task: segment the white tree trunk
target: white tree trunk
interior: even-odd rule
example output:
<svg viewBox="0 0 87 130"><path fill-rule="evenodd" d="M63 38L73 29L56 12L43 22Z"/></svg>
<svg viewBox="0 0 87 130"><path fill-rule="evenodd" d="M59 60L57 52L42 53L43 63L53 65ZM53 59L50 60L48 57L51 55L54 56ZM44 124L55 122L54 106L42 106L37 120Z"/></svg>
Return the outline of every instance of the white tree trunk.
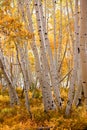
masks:
<svg viewBox="0 0 87 130"><path fill-rule="evenodd" d="M17 56L20 66L23 76L24 83L24 87L25 99L25 104L27 109L30 114L31 117L30 105L28 93L29 85L28 78L26 74L26 69L24 56L23 52L23 48L21 47L19 43L17 43L16 45L15 43L17 54Z"/></svg>
<svg viewBox="0 0 87 130"><path fill-rule="evenodd" d="M48 70L46 71L44 67L45 61L44 59L44 61L42 60L43 66L41 69L39 57L35 41L35 35L33 38L33 43L32 41L31 45L35 58L36 70L37 74L37 78L39 78L40 83L42 87L43 100L44 104L44 110L48 111L50 109L55 109L55 105L53 99L51 90L49 82ZM28 5L28 0L25 0L26 7L27 15L28 18L30 31L33 33L34 31L32 24L32 20L30 12L29 3ZM41 47L41 51L42 55L41 53L41 59L43 59L44 55L43 57L43 51Z"/></svg>
<svg viewBox="0 0 87 130"><path fill-rule="evenodd" d="M8 65L6 65L4 56L1 50L0 51L0 64L2 65L2 69L5 76L7 80L9 87L8 85L10 99L11 103L12 106L14 103L19 104L19 101L17 93L16 94L15 86L12 81L11 78L10 70L9 70L5 67Z"/></svg>
<svg viewBox="0 0 87 130"><path fill-rule="evenodd" d="M78 67L77 72L77 85L76 83L77 88L76 89L74 98L73 103L74 104L77 106L78 106L81 100L82 94L82 86L81 75L81 71L80 58L80 48L79 35L79 15L78 4L78 0L76 0L75 3L75 28L76 32L75 30L75 35L76 39L75 37L76 41L76 47L77 53L76 51L77 55L77 60L76 58L77 62L77 69Z"/></svg>
<svg viewBox="0 0 87 130"><path fill-rule="evenodd" d="M74 23L75 27L74 25L75 31L75 37L74 48L73 52L74 50L73 61L73 69L71 78L70 82L70 86L69 91L68 100L66 110L66 114L67 116L70 112L74 97L75 90L75 86L77 77L77 72L78 58L78 50L79 38L79 34L78 30L79 32L78 27L78 0L74 1L76 2L75 5L76 5L75 8L75 18L74 22L76 23Z"/></svg>
<svg viewBox="0 0 87 130"><path fill-rule="evenodd" d="M84 93L85 100L86 106L86 110L87 108L87 0L80 0L80 8L81 12L80 21L80 58L81 62L82 76L82 82Z"/></svg>
<svg viewBox="0 0 87 130"><path fill-rule="evenodd" d="M54 65L52 53L49 42L48 36L46 32L46 27L43 16L43 12L42 7L41 0L38 1L39 0L34 1L36 13L37 22L40 38L41 44L41 48L43 52L43 56L46 67L47 68L46 71L48 71L49 74L49 71L48 62L46 57L45 46L46 45L47 50L50 61L50 72L51 76L52 86L53 86L55 95L58 102L58 105L61 109L62 102L61 104L62 100L61 102L60 92L58 86L58 79L55 65Z"/></svg>

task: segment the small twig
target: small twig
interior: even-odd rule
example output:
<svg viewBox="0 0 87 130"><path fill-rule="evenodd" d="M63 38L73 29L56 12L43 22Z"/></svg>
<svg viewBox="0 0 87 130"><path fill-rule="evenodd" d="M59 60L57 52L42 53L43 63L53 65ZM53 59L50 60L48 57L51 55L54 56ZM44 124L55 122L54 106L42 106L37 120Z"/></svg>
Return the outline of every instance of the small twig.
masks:
<svg viewBox="0 0 87 130"><path fill-rule="evenodd" d="M70 74L73 69L72 69L58 82L60 83Z"/></svg>
<svg viewBox="0 0 87 130"><path fill-rule="evenodd" d="M62 66L65 56L67 49L67 43L68 43L67 41L65 48L65 49L62 60L58 70L59 73L60 71Z"/></svg>

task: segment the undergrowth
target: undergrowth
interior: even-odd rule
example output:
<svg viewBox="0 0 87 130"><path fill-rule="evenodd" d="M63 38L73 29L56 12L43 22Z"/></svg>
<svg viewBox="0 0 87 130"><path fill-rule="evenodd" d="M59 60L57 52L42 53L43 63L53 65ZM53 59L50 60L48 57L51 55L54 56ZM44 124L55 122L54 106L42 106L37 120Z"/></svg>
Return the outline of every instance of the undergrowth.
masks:
<svg viewBox="0 0 87 130"><path fill-rule="evenodd" d="M62 96L64 100L64 102L62 110L58 110L46 112L44 112L41 93L39 90L36 90L36 95L33 99L31 92L29 93L30 97L30 106L32 114L32 119L30 119L30 116L27 111L24 104L24 97L21 98L21 94L22 90L21 89L17 89L17 92L19 96L21 103L21 104L22 105L18 106L11 107L10 104L9 98L7 90L6 89L3 93L0 88L0 130L37 130L37 128L42 127L50 127L50 130L87 130L87 114L85 110L84 105L77 108L73 108L71 112L71 115L68 117L65 116L65 108L67 96L67 91L66 89L61 90L62 92Z"/></svg>

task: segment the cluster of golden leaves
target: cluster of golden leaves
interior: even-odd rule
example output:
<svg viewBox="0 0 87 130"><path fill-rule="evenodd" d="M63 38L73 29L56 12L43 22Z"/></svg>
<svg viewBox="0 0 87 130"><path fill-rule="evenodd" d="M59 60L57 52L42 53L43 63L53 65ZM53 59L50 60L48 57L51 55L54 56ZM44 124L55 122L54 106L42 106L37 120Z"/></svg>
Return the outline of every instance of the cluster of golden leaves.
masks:
<svg viewBox="0 0 87 130"><path fill-rule="evenodd" d="M10 4L11 0L9 0L7 1L9 2L5 2L8 0L5 1L4 0L1 4L0 2L1 9L0 7L0 34L2 42L2 43L6 43L9 42L10 44L10 41L18 42L20 41L22 43L21 41L23 40L27 41L26 40L32 39L33 35L34 34L32 34L26 29L24 24L23 23L22 21L21 23L20 16L18 16L14 17L14 16L11 11L12 11L12 8Z"/></svg>

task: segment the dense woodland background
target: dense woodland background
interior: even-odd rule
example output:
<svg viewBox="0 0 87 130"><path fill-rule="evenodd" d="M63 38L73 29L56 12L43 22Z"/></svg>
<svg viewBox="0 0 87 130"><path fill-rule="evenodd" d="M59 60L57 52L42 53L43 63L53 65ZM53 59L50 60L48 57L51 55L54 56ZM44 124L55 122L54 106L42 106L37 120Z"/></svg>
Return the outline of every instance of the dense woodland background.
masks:
<svg viewBox="0 0 87 130"><path fill-rule="evenodd" d="M31 130L35 129L40 130L87 130L87 0L0 0L0 130Z"/></svg>

